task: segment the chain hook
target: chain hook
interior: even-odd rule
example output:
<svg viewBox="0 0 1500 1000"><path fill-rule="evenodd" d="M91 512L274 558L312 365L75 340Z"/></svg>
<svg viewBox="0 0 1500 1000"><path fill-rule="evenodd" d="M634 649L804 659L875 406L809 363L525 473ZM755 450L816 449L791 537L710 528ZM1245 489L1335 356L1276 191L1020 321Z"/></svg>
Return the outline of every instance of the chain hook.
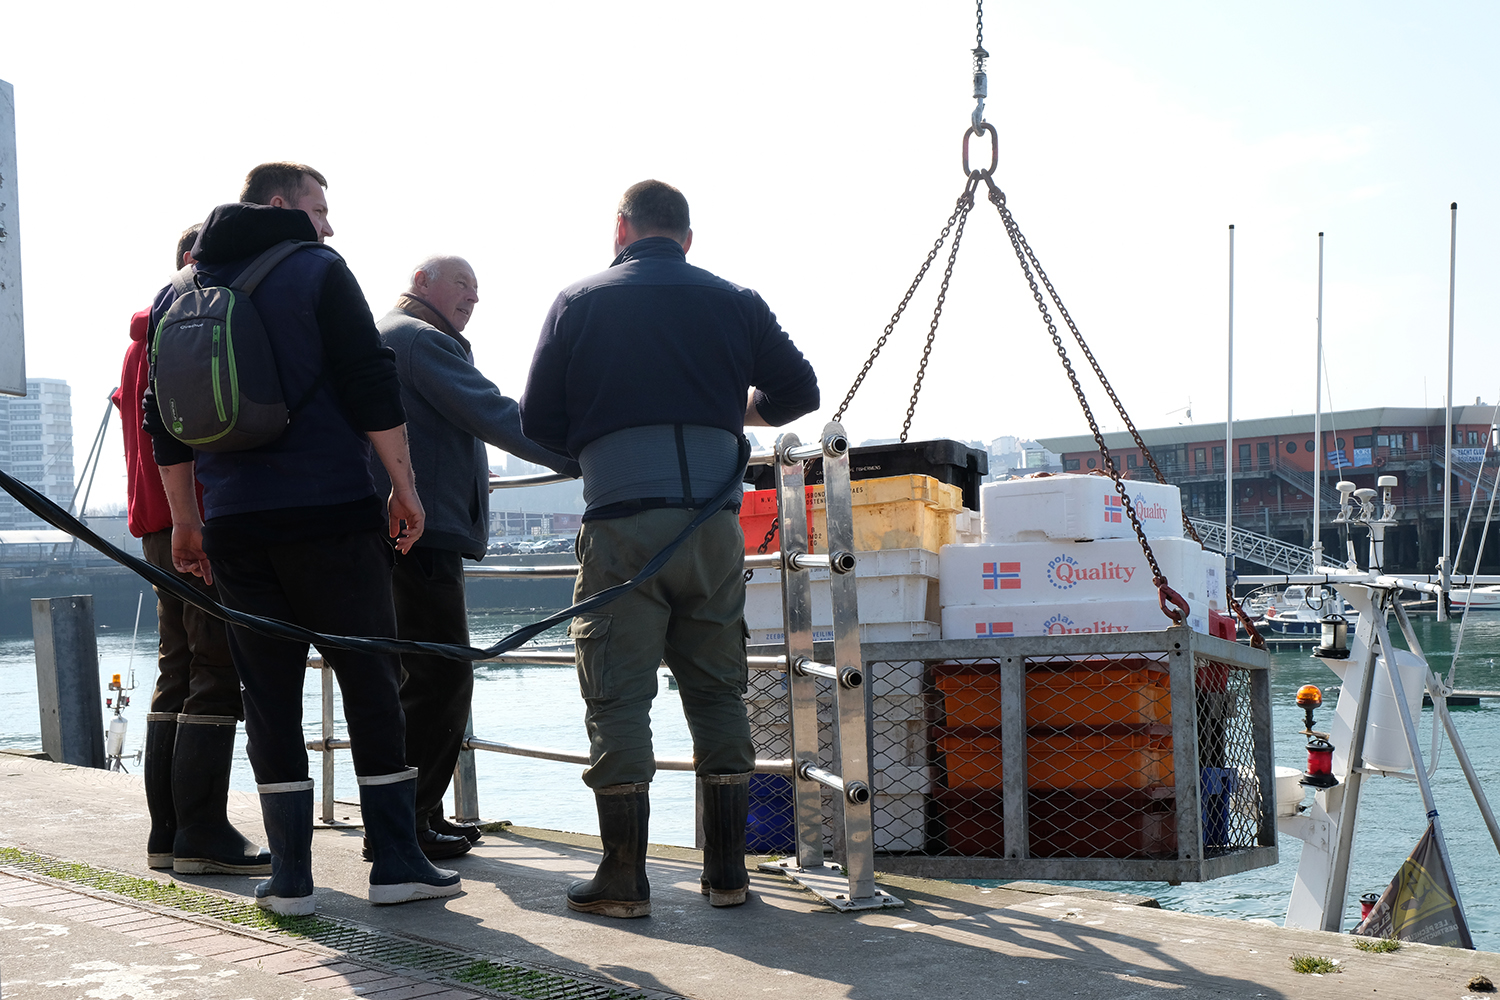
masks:
<svg viewBox="0 0 1500 1000"><path fill-rule="evenodd" d="M976 135L984 124L984 103L987 96L987 84L986 61L989 55L982 45L983 35L982 6L983 0L976 0L976 46L971 51L973 58L973 96L976 101L976 106L971 116L972 129Z"/></svg>

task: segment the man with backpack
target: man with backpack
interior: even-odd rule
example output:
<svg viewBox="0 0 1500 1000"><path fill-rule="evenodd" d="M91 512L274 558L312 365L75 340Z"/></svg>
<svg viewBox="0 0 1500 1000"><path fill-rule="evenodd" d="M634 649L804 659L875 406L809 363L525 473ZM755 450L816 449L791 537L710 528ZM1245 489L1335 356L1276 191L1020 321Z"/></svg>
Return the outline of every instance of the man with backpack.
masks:
<svg viewBox="0 0 1500 1000"><path fill-rule="evenodd" d="M226 607L331 635L394 636L388 533L405 553L424 531L424 512L415 488L397 377L358 285L340 255L317 244L330 233L322 175L300 164L262 164L247 179L246 195L267 203L221 205L210 213L193 249L193 280L175 279L152 306L153 327L158 330L145 418L173 513L173 565L217 584ZM230 648L243 688L248 746L274 862L272 878L255 889L258 904L282 914L307 914L314 910L311 858L313 792L300 717L308 644L231 626ZM452 895L461 889L458 873L432 867L417 845L414 821L414 770L405 766L397 655L322 649L339 682L366 828L374 852L368 897L376 904ZM238 434L239 389L265 378L254 345L272 360L285 423L265 442L218 451ZM194 333L212 345L195 386L177 362L192 354ZM189 427L187 418L214 412L215 404L232 426L211 436ZM389 499L378 496L369 472L373 449L393 482ZM227 368L238 373L228 398L218 377ZM194 503L194 478L203 486L204 519Z"/></svg>
<svg viewBox="0 0 1500 1000"><path fill-rule="evenodd" d="M428 519L425 533L409 553L396 553L393 585L399 638L469 645L463 559L483 559L489 535L489 475L486 442L521 459L577 476L577 464L530 441L521 431L518 406L475 367L471 345L463 333L478 302L477 279L467 260L454 256L432 256L420 263L394 308L377 323L384 344L394 352L417 477L422 484ZM436 655L402 654L401 699L407 722L406 760L418 768L416 803L418 838L429 858L436 860L461 855L481 836L476 825L452 825L443 815L442 805L467 729L474 680L472 664ZM383 468L373 467L377 483L383 482Z"/></svg>
<svg viewBox="0 0 1500 1000"><path fill-rule="evenodd" d="M227 801L236 724L243 716L240 690L223 622L163 590L158 590L159 673L147 719L143 772L151 827L147 842L148 866L189 874L270 875L271 855L249 842L228 822ZM127 474L128 522L148 561L171 572L171 512L152 453L151 439L142 426L141 402L146 387L149 351L149 309L131 316L130 341L122 368L121 381L112 398L122 417ZM191 264L191 247L201 226L194 225L179 237L175 266ZM216 588L189 574L178 575L216 600Z"/></svg>

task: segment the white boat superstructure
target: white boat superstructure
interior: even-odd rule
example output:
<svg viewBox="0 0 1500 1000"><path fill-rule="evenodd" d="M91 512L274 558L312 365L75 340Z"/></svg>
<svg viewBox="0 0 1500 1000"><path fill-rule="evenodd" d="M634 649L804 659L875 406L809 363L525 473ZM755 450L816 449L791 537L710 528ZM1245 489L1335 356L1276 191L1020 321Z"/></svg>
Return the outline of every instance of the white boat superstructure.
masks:
<svg viewBox="0 0 1500 1000"><path fill-rule="evenodd" d="M1433 798L1429 766L1419 745L1416 725L1424 691L1432 694L1436 722L1445 733L1499 852L1500 829L1446 707L1447 685L1430 669L1399 597L1402 590L1439 591L1442 583L1404 579L1359 569L1352 561L1303 584L1326 583L1347 601L1356 616L1344 659L1329 656L1323 660L1340 681L1339 697L1327 733L1309 733L1332 744L1330 788L1304 780L1314 791L1309 801L1279 810L1278 829L1305 842L1287 910L1286 926L1341 931L1361 789L1366 778L1395 777L1413 782L1432 825L1440 854L1450 874L1438 805ZM1355 490L1352 483L1339 483L1342 502L1338 522L1367 527L1370 532L1370 566L1383 566L1384 531L1396 523L1390 498L1395 477L1381 477L1384 507L1377 517L1374 490ZM1403 634L1407 649L1394 646L1391 636L1392 617ZM1453 898L1459 913L1463 913L1455 884Z"/></svg>

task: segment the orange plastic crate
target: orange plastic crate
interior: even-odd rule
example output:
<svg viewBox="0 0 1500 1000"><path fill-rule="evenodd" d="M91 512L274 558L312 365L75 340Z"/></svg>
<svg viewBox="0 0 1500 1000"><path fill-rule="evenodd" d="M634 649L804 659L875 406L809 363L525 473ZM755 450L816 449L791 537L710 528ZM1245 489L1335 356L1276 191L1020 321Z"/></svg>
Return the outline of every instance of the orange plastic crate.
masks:
<svg viewBox="0 0 1500 1000"><path fill-rule="evenodd" d="M1070 731L1027 735L1027 784L1029 789L1085 789L1104 790L1164 786L1173 784L1171 731L1156 727L1133 732L1090 731L1081 727ZM946 782L949 788L997 788L1003 785L1001 743L998 728L961 727L941 731L934 743L946 758Z"/></svg>
<svg viewBox="0 0 1500 1000"><path fill-rule="evenodd" d="M1102 670L1086 663L1070 669L1055 671L1029 671L1026 676L1026 725L1051 727L1171 724L1170 679L1167 670L1146 666L1148 660L1114 661ZM1000 677L995 673L939 672L934 682L942 694L947 726L998 726L1001 721Z"/></svg>

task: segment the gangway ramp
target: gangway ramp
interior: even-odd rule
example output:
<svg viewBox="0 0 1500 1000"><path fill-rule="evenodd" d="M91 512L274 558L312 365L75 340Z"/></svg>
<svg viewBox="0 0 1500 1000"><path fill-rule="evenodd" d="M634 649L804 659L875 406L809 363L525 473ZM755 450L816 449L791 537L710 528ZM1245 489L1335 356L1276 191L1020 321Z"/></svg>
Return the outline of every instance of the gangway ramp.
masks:
<svg viewBox="0 0 1500 1000"><path fill-rule="evenodd" d="M1292 575L1313 572L1313 551L1272 537L1235 527L1233 549L1235 557L1257 564L1275 572ZM1213 521L1190 516L1189 520L1207 549L1225 552L1225 526L1222 521Z"/></svg>

